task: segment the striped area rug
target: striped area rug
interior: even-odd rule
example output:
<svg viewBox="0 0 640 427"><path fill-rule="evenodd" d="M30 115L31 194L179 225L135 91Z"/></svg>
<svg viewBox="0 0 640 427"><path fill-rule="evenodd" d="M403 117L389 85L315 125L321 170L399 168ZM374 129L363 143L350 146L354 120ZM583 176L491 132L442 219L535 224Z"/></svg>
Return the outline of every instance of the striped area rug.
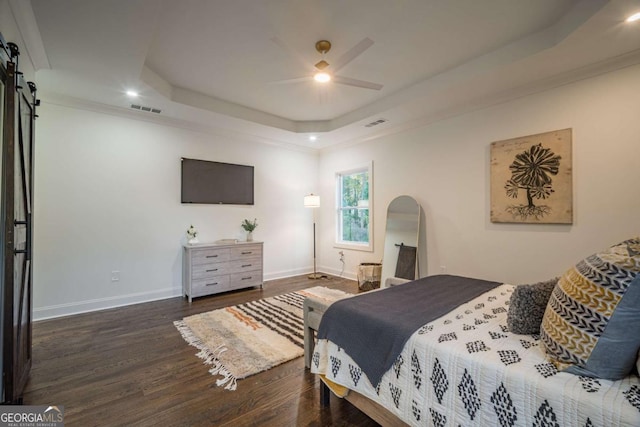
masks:
<svg viewBox="0 0 640 427"><path fill-rule="evenodd" d="M184 339L199 350L196 355L211 367L209 373L222 377L215 382L219 386L223 386L229 390L236 390L238 380L256 374L303 355L304 351L303 334L303 302L306 295L335 300L347 294L342 291L319 286L303 290L190 316L174 323Z"/></svg>

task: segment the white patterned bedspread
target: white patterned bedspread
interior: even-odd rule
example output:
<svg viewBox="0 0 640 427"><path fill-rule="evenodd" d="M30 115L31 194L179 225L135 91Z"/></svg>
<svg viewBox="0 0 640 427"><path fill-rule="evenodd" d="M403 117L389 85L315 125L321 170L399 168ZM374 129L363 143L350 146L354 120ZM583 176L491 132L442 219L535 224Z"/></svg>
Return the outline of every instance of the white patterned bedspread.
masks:
<svg viewBox="0 0 640 427"><path fill-rule="evenodd" d="M421 328L411 336L393 367L384 376L376 389L346 353L334 344L325 340L319 340L313 355L312 372L326 375L331 380L358 392L382 405L409 425L422 426L640 426L640 379L634 375L619 381L600 380L559 372L546 358L538 336L512 334L507 330L506 317L513 285L501 285Z"/></svg>

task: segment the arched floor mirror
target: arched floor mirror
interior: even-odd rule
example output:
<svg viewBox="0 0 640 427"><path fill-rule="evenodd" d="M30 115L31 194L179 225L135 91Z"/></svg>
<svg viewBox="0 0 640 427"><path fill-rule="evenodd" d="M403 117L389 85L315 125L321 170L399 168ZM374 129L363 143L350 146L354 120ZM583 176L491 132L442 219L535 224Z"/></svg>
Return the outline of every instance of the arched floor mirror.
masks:
<svg viewBox="0 0 640 427"><path fill-rule="evenodd" d="M384 247L381 286L386 287L416 279L420 277L418 261L418 251L421 216L421 205L412 197L404 195L393 199L387 208L387 219L385 233L385 243Z"/></svg>

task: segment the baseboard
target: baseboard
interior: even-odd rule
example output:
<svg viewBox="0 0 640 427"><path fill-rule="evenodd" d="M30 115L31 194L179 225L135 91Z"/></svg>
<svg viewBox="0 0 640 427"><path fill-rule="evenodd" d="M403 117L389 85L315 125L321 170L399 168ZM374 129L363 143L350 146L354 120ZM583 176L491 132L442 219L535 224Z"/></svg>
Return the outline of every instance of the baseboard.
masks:
<svg viewBox="0 0 640 427"><path fill-rule="evenodd" d="M268 281L272 280L281 279L312 273L313 269L311 266L306 268L301 268L297 269L285 270L277 272L265 273L264 276L264 281Z"/></svg>
<svg viewBox="0 0 640 427"><path fill-rule="evenodd" d="M36 308L33 309L33 320L38 321L103 310L141 303L182 296L182 288L171 288L162 290L138 293L112 297L102 298ZM269 273L264 275L264 280L267 281L286 278L301 275L309 274L313 272L312 266L306 268L302 268ZM337 276L341 275L341 271L325 267L320 267L316 271ZM353 280L356 280L356 273L346 272L341 277Z"/></svg>
<svg viewBox="0 0 640 427"><path fill-rule="evenodd" d="M69 303L35 308L33 310L33 320L36 321L49 319L103 310L130 305L182 296L182 288L171 288L168 289L124 295Z"/></svg>
<svg viewBox="0 0 640 427"><path fill-rule="evenodd" d="M318 271L334 275L335 276L341 277L352 280L357 280L357 275L355 272L343 271L329 267L324 266L320 266L319 268L318 266Z"/></svg>
<svg viewBox="0 0 640 427"><path fill-rule="evenodd" d="M289 270L273 273L265 274L264 279L266 281L270 280L281 279L301 275L305 275L313 273L313 267L308 267L299 269ZM357 275L353 272L346 272L332 268L324 266L318 266L316 270L319 273L332 274L330 275L341 277L352 280L357 280Z"/></svg>

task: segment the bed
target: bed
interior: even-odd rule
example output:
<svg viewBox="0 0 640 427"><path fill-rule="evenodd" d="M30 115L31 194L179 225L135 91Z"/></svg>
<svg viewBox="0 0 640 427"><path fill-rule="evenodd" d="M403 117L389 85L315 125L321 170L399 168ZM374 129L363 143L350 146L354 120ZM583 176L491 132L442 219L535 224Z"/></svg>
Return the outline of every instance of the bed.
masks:
<svg viewBox="0 0 640 427"><path fill-rule="evenodd" d="M506 319L514 285L476 281L485 287L470 293L460 289L474 286L474 279L451 276L430 276L416 281L343 300L330 306L323 316L311 362L311 371L321 376L335 394L346 398L383 425L448 426L640 426L640 379L634 373L616 381L562 372L545 351L540 334L520 335L510 332ZM434 316L428 301L443 299L433 282L449 290L448 303L439 303ZM418 316L404 314L410 311L424 311L427 320L421 324ZM377 339L380 328L392 327L385 339ZM404 317L409 317L411 333L402 332ZM363 330L374 329L373 335L367 336ZM344 334L353 325L355 329Z"/></svg>

